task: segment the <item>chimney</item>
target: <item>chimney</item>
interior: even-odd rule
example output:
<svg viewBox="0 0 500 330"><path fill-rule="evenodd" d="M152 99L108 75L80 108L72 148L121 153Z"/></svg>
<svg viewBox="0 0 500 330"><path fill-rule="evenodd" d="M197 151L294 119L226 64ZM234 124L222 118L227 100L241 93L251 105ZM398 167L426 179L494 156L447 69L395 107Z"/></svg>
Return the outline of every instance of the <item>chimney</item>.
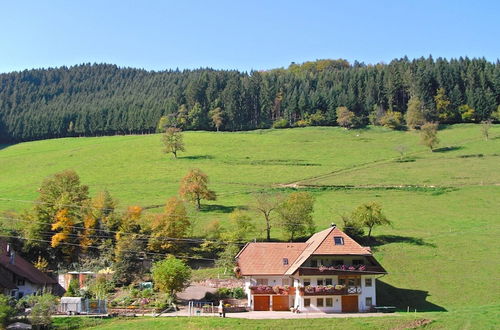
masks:
<svg viewBox="0 0 500 330"><path fill-rule="evenodd" d="M9 263L13 265L15 264L15 251L12 250L10 254L10 256Z"/></svg>
<svg viewBox="0 0 500 330"><path fill-rule="evenodd" d="M332 228L336 228L336 224L335 223L331 223L331 225L330 225Z"/></svg>

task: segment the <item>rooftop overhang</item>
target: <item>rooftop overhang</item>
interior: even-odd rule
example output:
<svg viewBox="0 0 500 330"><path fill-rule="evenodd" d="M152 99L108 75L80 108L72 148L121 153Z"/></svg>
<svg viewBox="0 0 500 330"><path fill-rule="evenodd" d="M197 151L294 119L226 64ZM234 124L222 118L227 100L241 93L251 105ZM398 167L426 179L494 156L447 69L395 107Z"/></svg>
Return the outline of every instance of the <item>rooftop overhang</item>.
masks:
<svg viewBox="0 0 500 330"><path fill-rule="evenodd" d="M366 266L364 270L354 269L355 270L343 269L335 269L332 267L321 268L317 267L300 267L297 272L299 276L316 275L314 276L321 275L382 275L387 273L383 268L376 266Z"/></svg>

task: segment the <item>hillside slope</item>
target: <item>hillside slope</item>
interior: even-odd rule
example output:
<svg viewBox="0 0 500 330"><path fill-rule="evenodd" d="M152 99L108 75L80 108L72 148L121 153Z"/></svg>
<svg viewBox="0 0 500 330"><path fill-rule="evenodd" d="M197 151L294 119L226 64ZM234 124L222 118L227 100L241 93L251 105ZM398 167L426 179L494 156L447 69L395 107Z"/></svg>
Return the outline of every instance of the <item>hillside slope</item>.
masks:
<svg viewBox="0 0 500 330"><path fill-rule="evenodd" d="M319 229L339 220L339 214L350 211L360 203L374 201L381 203L386 214L394 223L393 227L374 229L380 245L375 247L375 254L390 274L380 279L382 303L431 311L480 313L483 308L499 310L500 294L492 277L500 271L495 254L499 250L500 176L500 125L493 126L489 142L482 139L478 125L452 125L440 131L441 149L432 153L419 144L417 132L399 132L378 128L348 131L338 128L309 128L232 133L194 132L185 133L187 151L176 160L161 152L160 135L120 136L97 138L70 138L6 145L0 151L0 210L23 210L36 198L36 190L44 177L64 169L73 168L80 174L82 182L90 186L92 194L107 188L119 200L121 209L133 204L151 208L151 213L169 197L177 193L179 180L191 168L200 168L209 175L212 187L218 194L218 200L207 204L200 213L192 212L195 234L200 234L211 219L219 219L227 226L228 212L235 208L248 206L252 198L251 192L278 189L284 185L291 185L311 191L316 198L314 219ZM249 237L263 238L263 222L253 214L258 230ZM403 162L398 161L399 155L394 149L398 145L406 145L408 150ZM273 237L281 237L279 230L273 229Z"/></svg>

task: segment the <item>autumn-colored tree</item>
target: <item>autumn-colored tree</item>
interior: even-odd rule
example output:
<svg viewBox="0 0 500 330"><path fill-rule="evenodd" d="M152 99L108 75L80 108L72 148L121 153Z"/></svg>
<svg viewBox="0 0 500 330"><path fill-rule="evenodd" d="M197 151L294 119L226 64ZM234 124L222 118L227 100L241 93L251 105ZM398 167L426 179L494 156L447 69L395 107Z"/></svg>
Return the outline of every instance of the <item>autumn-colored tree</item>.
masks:
<svg viewBox="0 0 500 330"><path fill-rule="evenodd" d="M162 140L164 145L164 153L172 153L174 156L174 158L177 158L177 153L181 151L185 151L185 148L183 140L182 129L174 127L169 127L162 136Z"/></svg>
<svg viewBox="0 0 500 330"><path fill-rule="evenodd" d="M176 247L180 247L181 245L178 240L171 240L168 238L182 238L186 237L191 225L184 203L176 197L172 197L167 202L163 213L154 215L151 226L152 233L149 242L149 248L154 251L169 250Z"/></svg>
<svg viewBox="0 0 500 330"><path fill-rule="evenodd" d="M258 193L254 195L254 200L252 208L263 215L265 221L266 227L266 237L267 241L271 241L272 216L273 212L275 212L284 198L278 194Z"/></svg>
<svg viewBox="0 0 500 330"><path fill-rule="evenodd" d="M52 225L51 229L56 232L51 239L51 247L55 248L62 245L61 250L65 256L69 261L74 260L76 250L77 252L78 240L76 236L75 226L75 222L72 216L67 209L62 209L57 212Z"/></svg>
<svg viewBox="0 0 500 330"><path fill-rule="evenodd" d="M421 127L421 144L422 144L430 148L431 151L433 151L435 146L439 145L439 140L437 136L438 127L438 123L427 123L422 126Z"/></svg>
<svg viewBox="0 0 500 330"><path fill-rule="evenodd" d="M116 203L112 198L108 191L104 191L99 193L87 203L87 211L83 220L83 225L84 229L82 234L81 243L84 251L87 252L89 247L95 245L101 245L107 239L112 239L112 235L108 234L108 231L117 231L119 220L117 215L114 212ZM92 252L98 252L95 248Z"/></svg>
<svg viewBox="0 0 500 330"><path fill-rule="evenodd" d="M284 230L288 235L291 242L298 235L302 235L306 233L313 234L315 230L315 228L312 217L314 202L314 198L309 192L295 192L288 195L286 199L279 206L278 210L281 220L281 224Z"/></svg>
<svg viewBox="0 0 500 330"><path fill-rule="evenodd" d="M200 210L201 206L201 199L210 200L216 200L216 195L214 191L208 189L208 176L199 169L191 169L188 173L181 181L179 193L182 198L191 202L195 203L197 210Z"/></svg>
<svg viewBox="0 0 500 330"><path fill-rule="evenodd" d="M424 106L421 100L416 96L412 96L408 102L407 108L406 119L407 126L412 129L418 128L425 124L425 119L424 112L425 114Z"/></svg>
<svg viewBox="0 0 500 330"><path fill-rule="evenodd" d="M359 206L354 210L351 216L351 219L368 228L368 238L371 238L372 231L375 226L386 225L390 225L393 223L383 214L381 205L375 202L369 202L371 203L366 203Z"/></svg>
<svg viewBox="0 0 500 330"><path fill-rule="evenodd" d="M39 196L32 211L27 213L25 217L34 220L25 227L25 235L28 240L26 245L28 253L35 256L42 255L51 262L60 257L61 248L49 249L50 244L43 242L47 238L46 234L53 231L52 224L60 222L57 226L57 230L61 232L64 227L68 234L73 234L72 239L76 240L79 231L70 232L67 225L70 221L75 226L81 226L81 220L84 206L88 199L88 187L81 184L78 174L72 170L66 170L49 177L44 180L39 190ZM63 232L54 239L54 245L69 239Z"/></svg>
<svg viewBox="0 0 500 330"><path fill-rule="evenodd" d="M222 111L220 107L217 107L209 112L209 115L211 119L213 124L216 128L217 132L218 132L223 123L223 115Z"/></svg>
<svg viewBox="0 0 500 330"><path fill-rule="evenodd" d="M350 128L354 126L355 114L346 107L344 106L340 106L342 107L337 107L336 112L337 118L337 122L339 126L347 128Z"/></svg>

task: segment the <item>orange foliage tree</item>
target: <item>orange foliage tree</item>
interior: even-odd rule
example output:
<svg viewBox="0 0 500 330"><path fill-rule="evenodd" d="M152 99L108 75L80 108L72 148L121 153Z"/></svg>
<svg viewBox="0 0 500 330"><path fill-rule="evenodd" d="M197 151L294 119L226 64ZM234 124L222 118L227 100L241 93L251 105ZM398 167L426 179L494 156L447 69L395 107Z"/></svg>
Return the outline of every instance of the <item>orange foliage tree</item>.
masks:
<svg viewBox="0 0 500 330"><path fill-rule="evenodd" d="M197 210L200 210L201 206L201 199L210 200L216 200L216 193L213 191L208 189L208 176L199 169L191 169L188 173L181 181L179 193L181 197L194 203L195 203Z"/></svg>

